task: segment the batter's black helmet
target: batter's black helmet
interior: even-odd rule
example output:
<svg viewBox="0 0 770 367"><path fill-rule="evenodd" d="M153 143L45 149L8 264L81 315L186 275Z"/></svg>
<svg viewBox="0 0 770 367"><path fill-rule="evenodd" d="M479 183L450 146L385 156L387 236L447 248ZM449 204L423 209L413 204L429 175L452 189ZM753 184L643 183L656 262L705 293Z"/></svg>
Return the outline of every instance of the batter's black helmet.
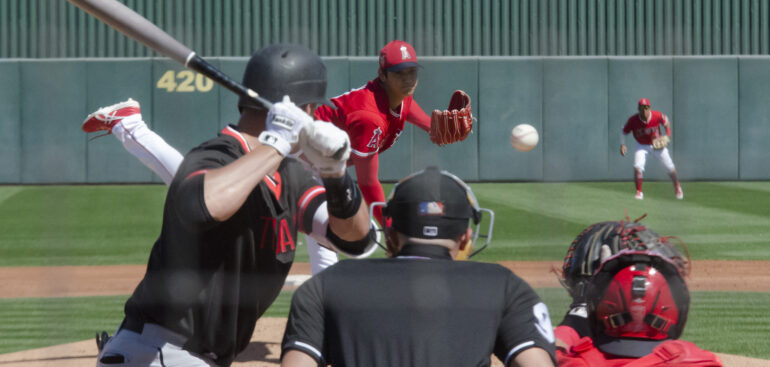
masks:
<svg viewBox="0 0 770 367"><path fill-rule="evenodd" d="M248 63L245 70L242 84L256 92L261 96L272 102L281 101L284 95L288 95L292 101L299 106L311 103L323 103L326 99L325 95L327 82L326 68L319 56L312 51L303 46L291 44L276 44L264 48L253 54ZM238 104L239 108L265 109L256 101L247 98L241 97Z"/></svg>

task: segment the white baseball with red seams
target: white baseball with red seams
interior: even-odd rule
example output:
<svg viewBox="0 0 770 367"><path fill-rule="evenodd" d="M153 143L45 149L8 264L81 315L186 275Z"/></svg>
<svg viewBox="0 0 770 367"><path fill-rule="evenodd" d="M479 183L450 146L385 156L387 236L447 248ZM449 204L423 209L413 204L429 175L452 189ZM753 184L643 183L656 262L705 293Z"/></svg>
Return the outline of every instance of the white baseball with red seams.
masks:
<svg viewBox="0 0 770 367"><path fill-rule="evenodd" d="M536 129L532 125L526 124L519 124L512 129L510 140L511 145L516 149L524 152L532 150L537 144L539 140L539 135Z"/></svg>

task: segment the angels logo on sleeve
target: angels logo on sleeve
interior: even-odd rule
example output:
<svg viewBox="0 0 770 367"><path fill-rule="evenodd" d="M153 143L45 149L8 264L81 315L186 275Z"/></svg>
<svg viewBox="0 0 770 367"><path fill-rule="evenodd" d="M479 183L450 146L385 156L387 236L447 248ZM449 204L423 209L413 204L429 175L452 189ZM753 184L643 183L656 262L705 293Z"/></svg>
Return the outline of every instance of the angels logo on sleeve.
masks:
<svg viewBox="0 0 770 367"><path fill-rule="evenodd" d="M382 129L378 127L373 131L373 134L368 144L367 143L367 148L377 149L380 145L380 138L382 134Z"/></svg>

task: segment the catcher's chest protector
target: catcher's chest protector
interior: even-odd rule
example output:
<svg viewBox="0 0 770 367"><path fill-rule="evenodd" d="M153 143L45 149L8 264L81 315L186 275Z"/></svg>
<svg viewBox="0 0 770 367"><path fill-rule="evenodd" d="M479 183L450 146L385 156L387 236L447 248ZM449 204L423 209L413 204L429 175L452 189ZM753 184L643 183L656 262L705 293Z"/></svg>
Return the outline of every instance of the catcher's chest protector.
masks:
<svg viewBox="0 0 770 367"><path fill-rule="evenodd" d="M564 367L677 367L692 366L715 367L723 366L720 359L715 354L701 349L691 342L676 340L665 341L654 349L652 353L640 358L617 358L605 354L595 347L589 337L584 337L579 343L571 347L567 353L557 349L557 367Z"/></svg>

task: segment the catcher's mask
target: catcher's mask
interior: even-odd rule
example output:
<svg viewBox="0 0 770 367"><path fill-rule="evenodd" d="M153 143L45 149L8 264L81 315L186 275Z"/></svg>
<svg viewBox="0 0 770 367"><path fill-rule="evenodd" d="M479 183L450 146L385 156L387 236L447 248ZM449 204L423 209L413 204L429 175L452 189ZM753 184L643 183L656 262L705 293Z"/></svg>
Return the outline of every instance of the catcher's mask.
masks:
<svg viewBox="0 0 770 367"><path fill-rule="evenodd" d="M472 191L461 179L446 171L441 171L436 167L429 167L421 171L416 172L399 181L393 188L386 203L378 202L370 204L370 216L373 217L374 208L381 205L385 222L397 231L410 237L426 239L455 239L467 230L470 218L475 225L471 242L467 247L472 250L479 237L485 238L485 243L480 247L471 251L466 257L472 257L488 246L491 240L494 221L494 211L484 208L480 208ZM487 212L490 218L487 233L481 236L479 229L482 218L482 212Z"/></svg>
<svg viewBox="0 0 770 367"><path fill-rule="evenodd" d="M561 271L560 281L574 299L579 299L583 297L586 280L594 274L602 261L609 256L615 254L624 249L650 249L664 244L671 248L675 245L670 241L676 237L661 236L639 222L644 216L633 221L629 220L621 221L609 221L592 224L582 231L573 241L565 256ZM672 252L672 257L681 257L679 253Z"/></svg>
<svg viewBox="0 0 770 367"><path fill-rule="evenodd" d="M653 348L665 340L679 338L686 322L690 301L690 296L679 267L674 261L655 251L640 251L628 249L620 252L603 261L587 288L589 315L595 334L595 345L602 351L613 355L638 358L651 353Z"/></svg>

